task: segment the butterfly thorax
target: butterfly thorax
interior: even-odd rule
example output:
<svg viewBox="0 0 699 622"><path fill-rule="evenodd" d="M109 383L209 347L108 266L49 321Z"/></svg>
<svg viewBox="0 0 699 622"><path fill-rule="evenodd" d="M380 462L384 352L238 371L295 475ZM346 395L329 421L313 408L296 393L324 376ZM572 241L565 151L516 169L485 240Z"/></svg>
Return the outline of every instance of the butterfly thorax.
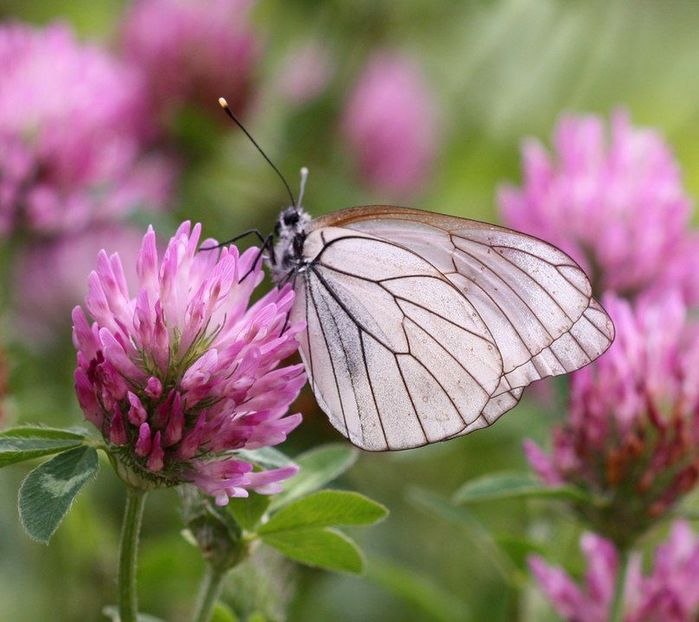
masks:
<svg viewBox="0 0 699 622"><path fill-rule="evenodd" d="M310 230L311 218L302 207L290 206L282 211L275 225L274 233L276 240L268 261L273 279L278 284L287 281L290 275L302 270L306 262L303 255L303 246L307 235Z"/></svg>

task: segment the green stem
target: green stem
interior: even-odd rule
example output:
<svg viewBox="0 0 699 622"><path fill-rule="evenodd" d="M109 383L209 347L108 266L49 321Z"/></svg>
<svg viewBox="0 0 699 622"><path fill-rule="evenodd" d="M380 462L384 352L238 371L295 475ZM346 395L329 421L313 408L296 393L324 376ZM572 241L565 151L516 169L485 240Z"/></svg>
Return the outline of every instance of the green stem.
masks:
<svg viewBox="0 0 699 622"><path fill-rule="evenodd" d="M209 622L213 613L214 608L220 594L225 576L227 571L214 568L211 564L206 564L206 571L201 583L193 622Z"/></svg>
<svg viewBox="0 0 699 622"><path fill-rule="evenodd" d="M137 555L139 537L143 512L145 504L146 492L127 485L127 496L121 535L118 577L118 589L120 622L137 622L138 611L136 581Z"/></svg>
<svg viewBox="0 0 699 622"><path fill-rule="evenodd" d="M624 595L628 568L629 554L625 548L619 551L619 565L615 583L613 599L611 605L610 613L609 622L622 622L624 615Z"/></svg>

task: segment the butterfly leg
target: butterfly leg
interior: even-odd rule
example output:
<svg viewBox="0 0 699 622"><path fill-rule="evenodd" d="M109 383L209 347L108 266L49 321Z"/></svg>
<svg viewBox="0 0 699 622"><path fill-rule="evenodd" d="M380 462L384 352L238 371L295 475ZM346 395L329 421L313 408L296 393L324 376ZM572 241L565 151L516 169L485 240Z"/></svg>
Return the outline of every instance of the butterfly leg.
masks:
<svg viewBox="0 0 699 622"><path fill-rule="evenodd" d="M201 251L214 250L234 243L248 236L253 235L264 245L265 244L269 245L270 235L266 239L259 230L255 228L244 231L244 232L230 239L213 246L206 247L202 247L198 250Z"/></svg>

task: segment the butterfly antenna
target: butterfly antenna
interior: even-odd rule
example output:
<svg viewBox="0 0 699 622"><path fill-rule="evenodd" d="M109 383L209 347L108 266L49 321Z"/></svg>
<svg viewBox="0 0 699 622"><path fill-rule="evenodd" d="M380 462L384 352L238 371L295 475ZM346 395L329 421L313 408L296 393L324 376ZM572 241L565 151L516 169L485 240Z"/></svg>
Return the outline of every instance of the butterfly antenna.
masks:
<svg viewBox="0 0 699 622"><path fill-rule="evenodd" d="M266 154L260 146L238 119L231 110L225 98L220 97L218 101L220 105L228 116L243 132L252 143L275 172L283 183L290 198L292 206L297 206L297 204L290 187L284 176Z"/></svg>
<svg viewBox="0 0 699 622"><path fill-rule="evenodd" d="M307 180L308 178L309 172L308 168L304 166L300 170L301 179L300 182L300 187L298 200L298 204L295 205L296 208L302 206L302 202L306 185Z"/></svg>

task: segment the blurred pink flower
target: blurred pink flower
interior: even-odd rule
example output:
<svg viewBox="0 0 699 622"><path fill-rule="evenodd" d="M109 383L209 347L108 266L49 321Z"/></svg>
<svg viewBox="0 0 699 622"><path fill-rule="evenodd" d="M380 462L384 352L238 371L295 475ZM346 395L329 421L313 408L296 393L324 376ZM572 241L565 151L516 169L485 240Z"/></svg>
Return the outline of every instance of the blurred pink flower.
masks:
<svg viewBox="0 0 699 622"><path fill-rule="evenodd" d="M79 43L67 25L53 25L43 29L16 23L0 25L0 159L0 234L7 234L19 226L44 234L72 232L93 224L114 221L142 207L159 207L167 198L173 175L172 164L162 159L142 160L148 129L147 107L144 88L140 76L96 46Z"/></svg>
<svg viewBox="0 0 699 622"><path fill-rule="evenodd" d="M143 236L141 231L120 225L109 225L70 235L66 235L47 240L36 240L20 249L14 259L13 320L19 331L32 343L41 344L69 337L70 326L69 322L71 310L85 298L87 277L98 253L103 248L108 249L109 253L116 252L122 257L126 281L129 286L136 286L136 257Z"/></svg>
<svg viewBox="0 0 699 622"><path fill-rule="evenodd" d="M679 168L670 149L656 130L632 127L627 112L621 110L613 113L608 136L603 119L593 116L562 116L554 132L554 154L550 155L537 140L527 140L523 148L524 187L503 186L499 192L499 202L506 225L545 238L573 256L592 277L597 293L610 290L627 295L669 284L675 287L685 287L676 279L690 276L683 272L683 265L695 266L699 258L699 246L686 241L692 205L683 185ZM686 286L697 290L697 277L691 276L695 284Z"/></svg>
<svg viewBox="0 0 699 622"><path fill-rule="evenodd" d="M696 619L699 614L699 584L696 579L699 568L699 541L687 523L676 520L666 542L656 549L653 566L649 574L643 575L640 556L635 555L631 557L625 584L623 618L624 622L686 622ZM581 547L588 563L583 585L579 585L562 569L550 566L539 556L530 557L529 566L538 584L559 615L570 622L608 622L613 596L613 591L619 566L618 554L612 543L594 534L588 533L582 536Z"/></svg>
<svg viewBox="0 0 699 622"><path fill-rule="evenodd" d="M438 112L436 102L419 67L401 55L382 51L374 55L368 62L348 99L342 121L342 133L364 179L368 184L397 197L406 197L421 190L429 177L436 154L438 135Z"/></svg>
<svg viewBox="0 0 699 622"><path fill-rule="evenodd" d="M676 503L679 498L695 486L699 472L699 325L689 320L681 295L674 293L659 301L638 300L635 307L611 295L604 297L604 305L616 325L616 338L609 351L594 364L572 375L569 418L553 434L553 452L549 456L531 441L525 442L525 450L531 466L545 483L552 485L567 483L578 486L597 497L600 503L581 503L576 509L595 530L618 543L631 542Z"/></svg>
<svg viewBox="0 0 699 622"><path fill-rule="evenodd" d="M134 298L129 293L120 257L100 251L96 270L90 274L86 306L95 323L90 325L80 306L73 311L74 335L78 365L74 376L77 396L86 417L103 433L123 477L135 479L141 485L175 485L189 480L224 505L229 497L246 496L249 488L266 494L279 490L279 482L295 473L295 466L255 472L251 463L237 458L234 450L259 448L280 443L300 423L301 414L284 416L306 379L301 365L278 367L297 347L295 336L304 327L286 324L294 295L290 288L274 289L248 308L251 293L263 278L256 247L240 255L235 247L197 253L200 227L184 222L171 240L159 264L152 227L146 235L136 261L138 286ZM204 245L216 244L208 239Z"/></svg>
<svg viewBox="0 0 699 622"><path fill-rule="evenodd" d="M319 97L327 87L335 68L335 64L328 48L319 41L310 41L301 46L293 49L289 52L282 65L278 79L277 88L281 95L288 102L293 105L302 105Z"/></svg>
<svg viewBox="0 0 699 622"><path fill-rule="evenodd" d="M682 293L689 306L699 306L699 267L699 232L695 229L691 229L679 243L677 248L667 259L665 274L666 283L657 283L655 287L651 289L650 294L663 297L669 285Z"/></svg>
<svg viewBox="0 0 699 622"><path fill-rule="evenodd" d="M152 109L167 128L184 105L189 104L215 112L216 118L224 119L217 102L219 97L225 97L235 113L242 113L249 102L253 75L260 52L260 43L250 24L249 15L253 0L136 0L126 14L122 28L121 46L124 57L143 72L149 88Z"/></svg>

